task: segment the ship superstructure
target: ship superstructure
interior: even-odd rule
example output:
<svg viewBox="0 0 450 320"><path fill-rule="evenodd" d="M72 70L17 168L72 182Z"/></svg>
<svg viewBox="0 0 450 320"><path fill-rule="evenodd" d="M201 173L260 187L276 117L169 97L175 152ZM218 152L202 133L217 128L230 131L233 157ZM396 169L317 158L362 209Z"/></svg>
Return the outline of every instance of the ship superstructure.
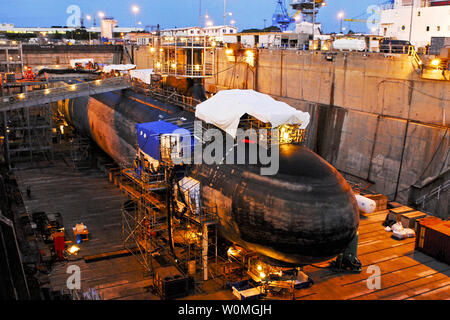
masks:
<svg viewBox="0 0 450 320"><path fill-rule="evenodd" d="M424 47L431 43L431 37L450 37L450 1L432 0L394 0L383 6L381 11L380 32L382 36L393 38L400 40L407 40L417 47Z"/></svg>

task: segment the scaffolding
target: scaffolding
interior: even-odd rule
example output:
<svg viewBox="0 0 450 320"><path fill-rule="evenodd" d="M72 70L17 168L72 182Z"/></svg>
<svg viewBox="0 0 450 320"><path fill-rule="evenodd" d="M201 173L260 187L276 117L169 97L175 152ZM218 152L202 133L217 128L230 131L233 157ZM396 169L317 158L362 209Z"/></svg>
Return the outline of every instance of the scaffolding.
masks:
<svg viewBox="0 0 450 320"><path fill-rule="evenodd" d="M3 144L5 159L10 167L16 162L32 161L38 158L53 159L52 136L52 117L51 108L49 103L44 103L28 108L6 109L2 110L0 117L0 134ZM20 90L20 95L25 95L28 90L45 87L47 83L33 83L17 82L18 73L21 77L23 66L22 45L16 41L0 40L0 84L2 100L1 103L9 102L11 97L4 97L5 94L10 94L13 89L15 91Z"/></svg>
<svg viewBox="0 0 450 320"><path fill-rule="evenodd" d="M179 257L180 263L197 282L204 281L215 277L208 265L211 258L216 266L218 262L217 242L218 238L218 224L219 220L216 207L207 207L201 203L200 194L200 183L192 178L186 177L175 185L175 192L176 196L175 201L178 213L178 218L180 222L179 227L174 233L177 238L175 240L178 245L178 250L177 257Z"/></svg>
<svg viewBox="0 0 450 320"><path fill-rule="evenodd" d="M16 162L32 161L38 158L43 158L49 160L53 160L52 125L52 114L50 104L45 104L32 107L18 109L10 111L2 111L2 129L5 142L5 153L9 164Z"/></svg>
<svg viewBox="0 0 450 320"><path fill-rule="evenodd" d="M219 221L216 208L206 208L198 201L196 205L185 199L191 199L191 190L184 187L183 183L177 182L177 176L185 172L183 168L174 165L169 161L161 161L157 170L138 157L134 162L133 166L121 165L120 189L128 196L129 201L125 202L122 208L122 230L125 248L135 255L148 273L155 276L155 270L159 263L157 258L164 257L186 274L193 278L196 284L211 278L211 273L208 264L212 258L217 264L217 226ZM167 154L160 149L161 154Z"/></svg>
<svg viewBox="0 0 450 320"><path fill-rule="evenodd" d="M203 36L165 36L160 38L159 45L151 48L154 63L153 68L157 74L164 76L171 76L189 78L206 78L214 76L215 54L216 41L213 37Z"/></svg>
<svg viewBox="0 0 450 320"><path fill-rule="evenodd" d="M76 130L73 135L70 139L70 145L69 150L70 154L70 158L75 169L87 169L91 167L90 159L91 153L91 139L87 137L80 135Z"/></svg>
<svg viewBox="0 0 450 320"><path fill-rule="evenodd" d="M4 40L0 40L0 74L3 73L10 74L21 73L23 69L22 45L20 42L14 41Z"/></svg>
<svg viewBox="0 0 450 320"><path fill-rule="evenodd" d="M152 184L146 181L133 172L131 168L125 168L121 167L120 189L127 194L130 200L124 203L122 207L122 231L124 242L124 247L136 256L147 272L154 273L153 261L151 257L153 253L159 252L162 248L157 238L157 235L162 236L167 229L167 217L164 212L165 206L158 195L154 193L155 189L161 190L165 188L164 183L159 174L147 177L152 180Z"/></svg>

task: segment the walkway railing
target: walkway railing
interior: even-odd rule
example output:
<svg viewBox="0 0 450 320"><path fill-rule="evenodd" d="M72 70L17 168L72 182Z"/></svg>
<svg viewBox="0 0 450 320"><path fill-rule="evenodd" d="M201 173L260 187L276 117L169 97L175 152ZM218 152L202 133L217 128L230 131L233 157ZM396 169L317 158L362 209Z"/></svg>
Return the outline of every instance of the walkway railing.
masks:
<svg viewBox="0 0 450 320"><path fill-rule="evenodd" d="M127 77L117 77L113 78L101 79L93 81L73 84L66 84L63 86L17 94L0 98L0 112L7 111L55 102L61 100L70 99L83 96L89 96L106 92L123 89L131 87L131 80Z"/></svg>
<svg viewBox="0 0 450 320"><path fill-rule="evenodd" d="M413 46L409 46L408 49L408 55L410 58L412 62L415 69L418 72L419 76L422 72L423 63Z"/></svg>
<svg viewBox="0 0 450 320"><path fill-rule="evenodd" d="M417 205L421 205L423 210L424 207L425 209L425 204L430 200L435 197L439 200L440 195L448 188L450 187L450 180L447 180L441 185L436 188L435 188L428 193L416 200L415 203Z"/></svg>
<svg viewBox="0 0 450 320"><path fill-rule="evenodd" d="M146 86L141 83L135 82L133 88L136 92L141 93L156 99L160 101L167 102L180 107L190 112L195 113L195 106L202 102L201 101L185 95L178 93L176 90L167 88L162 88L155 86Z"/></svg>

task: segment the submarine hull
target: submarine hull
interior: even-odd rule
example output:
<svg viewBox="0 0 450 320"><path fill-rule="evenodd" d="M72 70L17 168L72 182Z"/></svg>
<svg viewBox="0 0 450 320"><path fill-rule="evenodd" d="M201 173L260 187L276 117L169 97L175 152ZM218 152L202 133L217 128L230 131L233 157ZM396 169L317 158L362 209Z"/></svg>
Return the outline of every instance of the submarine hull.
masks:
<svg viewBox="0 0 450 320"><path fill-rule="evenodd" d="M285 266L297 266L329 260L343 251L355 236L359 222L359 215L351 188L342 176L331 165L307 148L296 145L281 145L280 150L280 170L275 176L261 176L257 167L237 165L227 165L217 166L197 165L191 173L192 177L200 181L202 186L202 201L208 207L216 207L220 220L221 234L230 241L257 252L268 259L270 263Z"/></svg>
<svg viewBox="0 0 450 320"><path fill-rule="evenodd" d="M356 201L350 187L343 177L329 164L319 156L305 147L294 145L281 145L280 150L280 164L278 173L273 176L260 176L258 166L248 165L192 165L190 176L201 182L201 195L204 206L215 207L220 218L220 234L225 238L249 250L255 251L271 263L283 266L299 266L328 260L343 252L356 234L359 222L359 215ZM90 135L95 142L118 163L130 162L136 155L136 123L184 118L188 120L194 120L194 115L175 107L148 98L128 90L118 92L108 93L86 98L77 98L59 106L70 122L83 133Z"/></svg>

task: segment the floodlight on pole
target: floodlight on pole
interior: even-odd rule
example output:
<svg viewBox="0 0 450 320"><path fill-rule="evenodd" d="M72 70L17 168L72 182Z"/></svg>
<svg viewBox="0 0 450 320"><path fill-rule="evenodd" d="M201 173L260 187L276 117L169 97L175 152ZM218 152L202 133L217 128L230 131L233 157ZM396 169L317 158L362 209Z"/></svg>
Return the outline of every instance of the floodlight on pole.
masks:
<svg viewBox="0 0 450 320"><path fill-rule="evenodd" d="M137 23L136 25L137 16L138 12L139 14L140 9L137 5L133 5L131 8L132 11L134 15L134 26L136 30L137 28Z"/></svg>
<svg viewBox="0 0 450 320"><path fill-rule="evenodd" d="M340 20L340 33L342 33L343 29L343 27L342 27L344 15L345 15L344 12L342 12L342 11L338 13L338 17Z"/></svg>
<svg viewBox="0 0 450 320"><path fill-rule="evenodd" d="M86 18L89 22L92 18L91 15L86 15ZM91 32L88 31L89 38L89 42L91 42Z"/></svg>

